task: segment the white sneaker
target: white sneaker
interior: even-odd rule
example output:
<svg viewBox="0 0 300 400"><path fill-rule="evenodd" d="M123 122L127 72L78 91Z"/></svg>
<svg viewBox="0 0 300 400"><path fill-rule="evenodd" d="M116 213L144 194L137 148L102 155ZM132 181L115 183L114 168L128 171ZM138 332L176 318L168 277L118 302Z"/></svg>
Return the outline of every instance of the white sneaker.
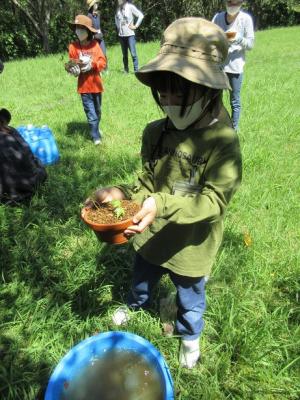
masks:
<svg viewBox="0 0 300 400"><path fill-rule="evenodd" d="M94 141L94 145L100 145L102 143L101 139L95 139Z"/></svg>
<svg viewBox="0 0 300 400"><path fill-rule="evenodd" d="M182 367L189 368L189 369L195 367L196 364L200 357L199 338L198 338L194 340L183 340L182 338L179 357L179 362Z"/></svg>
<svg viewBox="0 0 300 400"><path fill-rule="evenodd" d="M116 310L112 316L112 320L113 322L116 326L120 326L126 324L129 320L130 319L129 314L129 309L125 306L121 306Z"/></svg>

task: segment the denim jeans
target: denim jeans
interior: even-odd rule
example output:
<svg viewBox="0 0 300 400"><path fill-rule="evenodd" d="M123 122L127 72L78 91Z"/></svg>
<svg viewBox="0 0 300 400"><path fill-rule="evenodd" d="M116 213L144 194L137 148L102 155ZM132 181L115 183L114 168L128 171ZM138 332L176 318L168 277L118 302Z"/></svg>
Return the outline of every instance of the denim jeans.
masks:
<svg viewBox="0 0 300 400"><path fill-rule="evenodd" d="M175 326L176 331L184 340L193 340L199 337L204 327L203 314L206 308L205 293L205 285L206 281L205 277L187 277L178 275L167 269L147 262L138 253L136 255L134 266L132 287L128 299L128 307L135 309L143 308L147 309L149 307L151 292L160 279L164 274L168 273L177 291L176 298L176 303L178 308Z"/></svg>
<svg viewBox="0 0 300 400"><path fill-rule="evenodd" d="M135 35L131 35L133 36L123 37L119 36L123 57L123 61L124 69L125 72L129 72L128 61L128 48L130 51L131 55L135 73L138 69L138 59L136 49L136 42Z"/></svg>
<svg viewBox="0 0 300 400"><path fill-rule="evenodd" d="M100 139L99 125L101 118L101 102L102 98L101 93L85 93L80 95L81 97L83 106L87 119L90 129L90 134L93 140Z"/></svg>
<svg viewBox="0 0 300 400"><path fill-rule="evenodd" d="M227 73L228 78L232 89L230 92L230 103L232 112L231 117L232 122L234 130L238 130L238 125L240 117L241 109L241 102L240 95L243 77L243 74L237 74Z"/></svg>

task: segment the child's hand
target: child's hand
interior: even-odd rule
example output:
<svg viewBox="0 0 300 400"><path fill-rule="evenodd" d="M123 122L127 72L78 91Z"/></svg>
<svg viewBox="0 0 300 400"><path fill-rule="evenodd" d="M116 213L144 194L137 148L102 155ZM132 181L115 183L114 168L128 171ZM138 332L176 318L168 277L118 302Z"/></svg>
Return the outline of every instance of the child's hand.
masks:
<svg viewBox="0 0 300 400"><path fill-rule="evenodd" d="M96 191L93 199L89 198L85 201L85 207L93 207L95 203L105 203L114 200L121 200L125 199L125 195L124 194L119 188L113 187L106 187L108 188L103 188Z"/></svg>
<svg viewBox="0 0 300 400"><path fill-rule="evenodd" d="M156 217L157 209L155 201L153 197L148 197L144 202L142 206L142 208L133 218L133 223L137 225L134 225L130 226L123 232L127 236L133 236L134 234L143 232L149 225L151 225L155 218Z"/></svg>
<svg viewBox="0 0 300 400"><path fill-rule="evenodd" d="M70 67L68 71L70 74L76 76L74 77L78 77L80 73L80 69L78 65L77 65Z"/></svg>

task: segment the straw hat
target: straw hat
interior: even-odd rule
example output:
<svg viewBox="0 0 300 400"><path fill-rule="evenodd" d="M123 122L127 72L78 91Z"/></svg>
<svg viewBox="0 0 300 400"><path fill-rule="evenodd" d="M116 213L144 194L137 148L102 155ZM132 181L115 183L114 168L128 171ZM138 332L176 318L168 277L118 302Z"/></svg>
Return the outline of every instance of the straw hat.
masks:
<svg viewBox="0 0 300 400"><path fill-rule="evenodd" d="M94 33L98 32L97 30L93 28L92 24L92 20L88 17L84 15L77 15L74 22L69 22L69 26L70 25L73 27L77 26L75 25L80 25L85 27L89 30Z"/></svg>
<svg viewBox="0 0 300 400"><path fill-rule="evenodd" d="M89 9L96 3L99 3L99 0L86 0L86 3Z"/></svg>
<svg viewBox="0 0 300 400"><path fill-rule="evenodd" d="M230 85L226 74L221 67L227 56L229 44L225 34L222 29L215 24L202 18L192 17L175 20L164 32L158 56L139 69L136 73L137 78L145 85L151 86L151 73L161 71L167 71L175 73L188 80L198 84L217 89L230 89Z"/></svg>

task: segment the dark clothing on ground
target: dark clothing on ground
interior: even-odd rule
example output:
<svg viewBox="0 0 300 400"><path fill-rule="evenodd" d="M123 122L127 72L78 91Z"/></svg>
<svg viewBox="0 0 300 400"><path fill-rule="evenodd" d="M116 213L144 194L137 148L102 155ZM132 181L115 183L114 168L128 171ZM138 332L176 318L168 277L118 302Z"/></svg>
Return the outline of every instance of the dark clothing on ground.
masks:
<svg viewBox="0 0 300 400"><path fill-rule="evenodd" d="M0 133L0 202L5 203L15 203L30 199L35 192L39 184L43 183L47 177L47 173L45 169L38 159L33 154L28 144L14 128L9 127L8 129L1 128Z"/></svg>

